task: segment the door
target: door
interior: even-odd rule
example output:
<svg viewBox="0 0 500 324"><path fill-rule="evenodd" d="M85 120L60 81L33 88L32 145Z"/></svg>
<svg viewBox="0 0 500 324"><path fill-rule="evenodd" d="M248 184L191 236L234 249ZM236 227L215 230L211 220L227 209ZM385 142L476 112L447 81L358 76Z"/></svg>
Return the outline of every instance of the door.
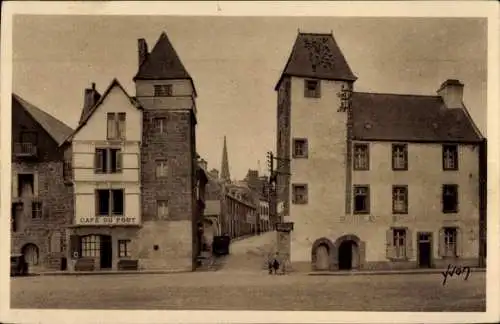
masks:
<svg viewBox="0 0 500 324"><path fill-rule="evenodd" d="M418 264L420 268L431 268L432 266L432 234L430 233L418 233Z"/></svg>
<svg viewBox="0 0 500 324"><path fill-rule="evenodd" d="M100 239L101 240L100 263L100 268L103 269L112 268L112 243L111 236L106 235L102 235Z"/></svg>
<svg viewBox="0 0 500 324"><path fill-rule="evenodd" d="M316 251L316 269L321 271L322 270L324 271L329 270L329 266L330 262L329 261L330 257L329 253L328 248L326 245L322 244L320 245L319 245Z"/></svg>
<svg viewBox="0 0 500 324"><path fill-rule="evenodd" d="M353 259L352 255L353 245L352 241L344 241L340 244L339 249L339 269L342 270L351 270L352 268L352 259Z"/></svg>

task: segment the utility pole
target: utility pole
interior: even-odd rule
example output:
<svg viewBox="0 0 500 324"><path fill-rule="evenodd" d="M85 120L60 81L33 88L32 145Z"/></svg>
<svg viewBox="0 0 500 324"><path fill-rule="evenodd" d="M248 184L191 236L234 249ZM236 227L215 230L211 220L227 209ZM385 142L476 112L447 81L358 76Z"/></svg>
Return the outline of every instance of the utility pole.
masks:
<svg viewBox="0 0 500 324"><path fill-rule="evenodd" d="M269 209L274 222L272 226L276 226L276 223L282 223L283 221L278 214L278 190L277 179L278 175L283 174L289 175L290 174L285 172L281 171L279 166L282 165L281 161L289 161L289 159L279 158L274 155L272 151L267 151L267 162L268 170L270 175L269 180L270 187L269 188ZM278 162L278 166L275 170L274 163L274 159Z"/></svg>

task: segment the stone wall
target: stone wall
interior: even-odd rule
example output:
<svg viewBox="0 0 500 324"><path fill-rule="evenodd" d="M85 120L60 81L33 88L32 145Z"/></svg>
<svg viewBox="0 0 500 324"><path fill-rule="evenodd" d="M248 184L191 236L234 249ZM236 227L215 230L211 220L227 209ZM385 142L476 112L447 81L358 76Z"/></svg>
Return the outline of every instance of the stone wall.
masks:
<svg viewBox="0 0 500 324"><path fill-rule="evenodd" d="M11 253L20 253L23 247L27 244L34 244L38 247L39 253L39 266L42 268L59 269L62 257L66 255L67 247L65 237L66 228L71 222L74 207L73 198L73 189L71 185L65 184L63 176L63 161L56 162L45 162L39 163L17 162L12 164L12 181L17 181L17 173L32 173L36 174L38 195L38 199L42 201L42 218L34 220L31 216L31 200L23 200L23 209L24 213L20 215L22 219L17 221L18 225L15 232L12 232L11 239ZM12 200L17 201L15 197Z"/></svg>

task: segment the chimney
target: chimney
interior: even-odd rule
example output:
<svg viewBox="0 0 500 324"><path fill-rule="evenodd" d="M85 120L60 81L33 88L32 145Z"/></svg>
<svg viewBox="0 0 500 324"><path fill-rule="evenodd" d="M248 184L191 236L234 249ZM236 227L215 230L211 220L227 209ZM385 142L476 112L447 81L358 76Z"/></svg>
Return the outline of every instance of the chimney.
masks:
<svg viewBox="0 0 500 324"><path fill-rule="evenodd" d="M210 173L211 176L216 179L219 179L219 172L218 170L214 168L214 169L211 170Z"/></svg>
<svg viewBox="0 0 500 324"><path fill-rule="evenodd" d="M91 83L91 88L86 88L84 91L84 102L82 112L80 119L80 123L81 123L90 110L97 102L100 98L100 94L96 91L95 84L96 83Z"/></svg>
<svg viewBox="0 0 500 324"><path fill-rule="evenodd" d="M463 92L464 84L458 80L454 79L449 79L443 82L437 93L442 99L444 101L446 108L452 109L457 108L464 108L463 101Z"/></svg>
<svg viewBox="0 0 500 324"><path fill-rule="evenodd" d="M144 38L138 39L138 52L139 68L141 65L146 59L149 53L148 52L148 46L146 40Z"/></svg>

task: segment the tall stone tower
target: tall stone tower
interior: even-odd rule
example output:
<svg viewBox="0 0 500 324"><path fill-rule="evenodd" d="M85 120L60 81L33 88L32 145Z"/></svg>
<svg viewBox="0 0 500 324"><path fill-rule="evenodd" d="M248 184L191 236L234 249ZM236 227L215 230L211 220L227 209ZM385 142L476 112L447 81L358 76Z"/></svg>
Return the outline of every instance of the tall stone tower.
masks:
<svg viewBox="0 0 500 324"><path fill-rule="evenodd" d="M283 203L283 209L277 220L294 222L291 244L291 262L309 262L311 253L311 237L314 237L316 228L320 229L327 224L334 225L335 217L342 217L349 204L350 186L350 110L342 96L351 89L356 79L345 59L332 34L299 33L296 39L286 65L275 89L278 93L277 122L277 146L278 168L277 188L278 200Z"/></svg>
<svg viewBox="0 0 500 324"><path fill-rule="evenodd" d="M139 254L144 256L144 262L154 263L146 265L149 269L156 268L194 269L197 248L197 230L195 198L196 137L195 133L196 119L196 92L192 78L186 70L166 34L162 33L150 53L145 39L138 39L138 71L134 79L136 87L136 98L143 108L141 159L141 202L142 216L141 245L138 249Z"/></svg>
<svg viewBox="0 0 500 324"><path fill-rule="evenodd" d="M224 136L223 149L221 165L221 179L225 181L225 182L229 182L231 181L230 176L227 147L226 136Z"/></svg>

